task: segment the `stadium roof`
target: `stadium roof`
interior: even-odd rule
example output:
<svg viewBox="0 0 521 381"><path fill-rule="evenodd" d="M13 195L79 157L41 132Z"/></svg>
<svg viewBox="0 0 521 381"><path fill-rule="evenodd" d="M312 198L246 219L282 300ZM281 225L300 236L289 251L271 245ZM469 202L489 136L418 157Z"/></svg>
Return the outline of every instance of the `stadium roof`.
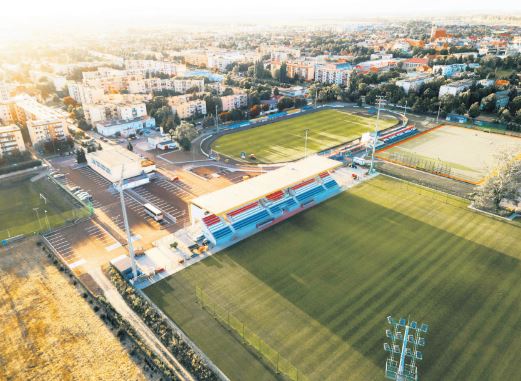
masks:
<svg viewBox="0 0 521 381"><path fill-rule="evenodd" d="M237 208L247 203L255 201L273 192L290 187L319 174L337 167L341 165L340 162L319 156L312 156L286 165L282 167L269 172L222 189L199 197L192 200L191 203L203 209L215 214L221 214Z"/></svg>

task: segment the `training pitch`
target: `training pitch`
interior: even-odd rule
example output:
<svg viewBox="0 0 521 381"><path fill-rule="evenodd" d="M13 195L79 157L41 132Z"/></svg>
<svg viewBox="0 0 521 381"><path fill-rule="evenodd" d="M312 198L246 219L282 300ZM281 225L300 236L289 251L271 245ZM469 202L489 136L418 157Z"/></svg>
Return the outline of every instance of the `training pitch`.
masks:
<svg viewBox="0 0 521 381"><path fill-rule="evenodd" d="M0 187L0 227L0 239L4 239L22 234L27 234L42 231L62 225L68 220L87 216L89 213L86 207L82 207L80 203L76 201L61 188L46 178L32 182L28 178L20 181L2 183Z"/></svg>
<svg viewBox="0 0 521 381"><path fill-rule="evenodd" d="M275 380L276 376L251 348L247 349L240 338L208 313L216 306L227 311L294 365L308 380L384 380L386 316L407 317L430 325L423 361L419 362L419 375L421 380L508 380L518 378L519 371L516 359L521 351L521 284L521 253L519 249L520 226L499 221L469 210L466 202L383 176L379 176L157 283L144 290L200 347L233 380ZM200 287L209 297L205 310L196 302L195 287Z"/></svg>
<svg viewBox="0 0 521 381"><path fill-rule="evenodd" d="M335 109L327 109L299 116L257 127L221 136L213 144L212 149L221 154L239 161L267 163L276 163L297 160L305 155L305 130L308 130L307 153L310 154L324 150L358 138L363 134L374 130L376 117L364 115L358 115ZM392 126L397 123L397 118L381 114L379 129L384 129ZM249 159L249 154L254 154L256 158L255 162ZM246 153L246 159L241 159L241 152Z"/></svg>
<svg viewBox="0 0 521 381"><path fill-rule="evenodd" d="M497 161L497 155L503 152L516 151L521 153L521 139L514 137L454 126L444 125L379 151L377 156L385 160L431 172L437 172L445 176L471 183L476 184L482 181L484 177L493 170Z"/></svg>

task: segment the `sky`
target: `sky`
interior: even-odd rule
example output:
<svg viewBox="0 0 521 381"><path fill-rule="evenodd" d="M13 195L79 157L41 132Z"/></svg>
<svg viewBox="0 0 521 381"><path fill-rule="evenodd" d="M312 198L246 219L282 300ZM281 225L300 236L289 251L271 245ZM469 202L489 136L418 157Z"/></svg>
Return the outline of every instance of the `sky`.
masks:
<svg viewBox="0 0 521 381"><path fill-rule="evenodd" d="M153 1L139 0L87 0L81 1L59 0L2 0L2 11L4 15L0 18L2 27L17 30L25 28L55 27L61 24L65 26L89 26L111 23L124 23L142 26L169 23L209 23L232 21L259 22L277 22L282 21L293 22L304 20L325 18L350 18L392 16L402 16L483 13L502 13L512 15L521 15L521 0L505 0L499 1L481 0L373 0L366 2L358 0L265 0L258 1L238 0L157 0Z"/></svg>

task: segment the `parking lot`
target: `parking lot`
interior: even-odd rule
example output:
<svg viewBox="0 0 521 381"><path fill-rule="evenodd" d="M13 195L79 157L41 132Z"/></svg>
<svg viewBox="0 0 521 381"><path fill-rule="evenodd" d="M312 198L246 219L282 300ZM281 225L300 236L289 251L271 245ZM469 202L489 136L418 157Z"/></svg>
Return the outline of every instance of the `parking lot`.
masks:
<svg viewBox="0 0 521 381"><path fill-rule="evenodd" d="M81 273L106 263L112 259L118 256L126 253L126 249L107 231L100 225L91 219L72 226L52 232L43 236L70 267Z"/></svg>

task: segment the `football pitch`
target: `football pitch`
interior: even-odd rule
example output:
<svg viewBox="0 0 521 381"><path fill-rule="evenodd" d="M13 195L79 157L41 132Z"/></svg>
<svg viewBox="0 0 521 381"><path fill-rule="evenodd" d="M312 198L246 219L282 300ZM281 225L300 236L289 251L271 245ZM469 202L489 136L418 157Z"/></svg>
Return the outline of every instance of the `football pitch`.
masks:
<svg viewBox="0 0 521 381"><path fill-rule="evenodd" d="M446 176L474 184L481 182L495 167L498 159L497 155L503 152L521 152L521 138L448 125L444 125L386 148L378 152L377 157L400 164L432 172L439 172Z"/></svg>
<svg viewBox="0 0 521 381"><path fill-rule="evenodd" d="M213 144L212 149L221 154L239 161L244 161L266 163L275 163L291 161L301 158L305 155L305 131L308 130L307 153L312 154L358 138L364 133L374 131L376 117L358 115L335 109L327 109L253 128L221 136ZM398 122L395 117L381 115L379 129L384 129L392 126ZM255 155L256 161L248 160L250 153ZM241 152L247 153L246 159L241 159Z"/></svg>
<svg viewBox="0 0 521 381"><path fill-rule="evenodd" d="M210 303L228 311L295 366L308 380L383 380L386 355L384 351L386 316L407 317L430 325L422 360L418 364L420 380L508 380L518 378L519 371L516 359L521 351L521 268L519 244L521 226L500 221L469 210L465 201L410 185L384 176L379 176L198 263L145 289L145 293L181 327L232 380L280 380L250 347L216 319L196 301L195 288L200 287L208 296Z"/></svg>
<svg viewBox="0 0 521 381"><path fill-rule="evenodd" d="M22 234L29 234L35 232L42 231L62 225L68 220L87 216L89 212L86 207L81 207L80 203L74 201L70 195L46 178L32 182L28 178L20 181L3 183L0 187L0 221L0 239L4 239Z"/></svg>

